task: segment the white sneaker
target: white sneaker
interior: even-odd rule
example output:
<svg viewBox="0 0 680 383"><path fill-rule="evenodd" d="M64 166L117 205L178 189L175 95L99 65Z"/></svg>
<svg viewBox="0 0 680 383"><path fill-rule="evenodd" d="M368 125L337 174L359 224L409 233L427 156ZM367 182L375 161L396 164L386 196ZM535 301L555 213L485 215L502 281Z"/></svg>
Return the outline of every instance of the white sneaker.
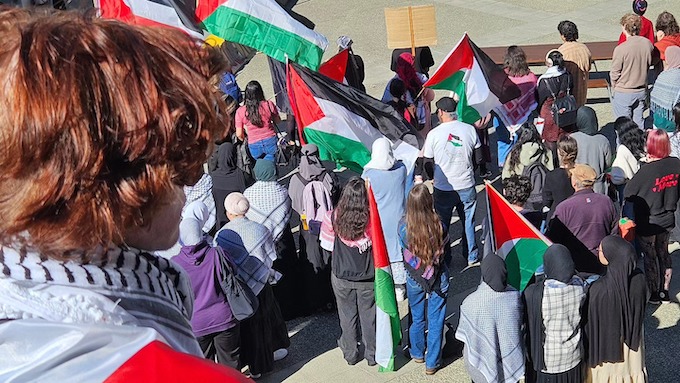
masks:
<svg viewBox="0 0 680 383"><path fill-rule="evenodd" d="M397 285L395 286L395 290L396 298L397 302L401 302L405 300L406 296L406 290L404 286L402 285Z"/></svg>
<svg viewBox="0 0 680 383"><path fill-rule="evenodd" d="M274 361L278 361L283 359L288 356L288 351L289 350L282 348L275 351L274 350L273 357Z"/></svg>

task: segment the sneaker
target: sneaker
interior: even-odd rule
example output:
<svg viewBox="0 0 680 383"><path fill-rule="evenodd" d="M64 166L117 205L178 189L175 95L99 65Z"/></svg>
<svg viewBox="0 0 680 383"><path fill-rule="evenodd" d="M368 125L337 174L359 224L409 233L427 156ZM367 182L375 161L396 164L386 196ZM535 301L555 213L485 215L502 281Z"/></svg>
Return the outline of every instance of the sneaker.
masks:
<svg viewBox="0 0 680 383"><path fill-rule="evenodd" d="M374 366L378 363L374 360L367 360L368 367L369 366Z"/></svg>
<svg viewBox="0 0 680 383"><path fill-rule="evenodd" d="M649 299L649 303L655 305L659 305L661 302L661 298L659 293L652 293L651 297Z"/></svg>
<svg viewBox="0 0 680 383"><path fill-rule="evenodd" d="M429 369L431 368L426 368L425 373L427 376L433 375L437 372L439 368L435 368Z"/></svg>
<svg viewBox="0 0 680 383"><path fill-rule="evenodd" d="M492 171L488 170L486 170L486 171L482 173L480 170L480 177L484 179L488 179L489 178L493 175Z"/></svg>
<svg viewBox="0 0 680 383"><path fill-rule="evenodd" d="M659 296L661 303L670 303L670 296L667 290L662 290L659 292Z"/></svg>
<svg viewBox="0 0 680 383"><path fill-rule="evenodd" d="M421 364L425 362L426 361L422 358L416 358L412 357L411 359L416 363Z"/></svg>
<svg viewBox="0 0 680 383"><path fill-rule="evenodd" d="M396 298L397 302L401 302L405 300L406 296L406 290L404 286L402 285L397 285L396 287L395 285L395 290Z"/></svg>
<svg viewBox="0 0 680 383"><path fill-rule="evenodd" d="M288 356L288 350L283 348L275 351L274 351L273 355L274 361L278 361L283 359Z"/></svg>
<svg viewBox="0 0 680 383"><path fill-rule="evenodd" d="M251 379L257 379L261 378L262 374L260 373L258 374L250 374L247 376Z"/></svg>

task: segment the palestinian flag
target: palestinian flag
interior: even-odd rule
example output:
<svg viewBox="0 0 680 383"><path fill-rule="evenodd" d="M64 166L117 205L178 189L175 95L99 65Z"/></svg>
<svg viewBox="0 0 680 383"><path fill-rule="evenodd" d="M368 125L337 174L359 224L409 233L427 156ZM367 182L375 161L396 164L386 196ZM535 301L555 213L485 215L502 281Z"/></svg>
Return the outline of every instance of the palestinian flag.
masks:
<svg viewBox="0 0 680 383"><path fill-rule="evenodd" d="M338 82L347 84L345 76L347 68L349 57L349 49L344 49L324 63L320 66L318 72Z"/></svg>
<svg viewBox="0 0 680 383"><path fill-rule="evenodd" d="M130 24L149 26L159 26L176 28L184 31L194 37L199 38L204 38L204 33L200 25L196 22L194 14L195 10L194 6L188 2L181 0L96 0L95 5L99 8L102 18L108 18L120 20Z"/></svg>
<svg viewBox="0 0 680 383"><path fill-rule="evenodd" d="M488 182L486 183L488 220L491 230L491 240L493 244L493 248L499 256L505 260L508 273L508 283L522 292L537 269L543 262L543 255L551 243L548 239L523 216L511 206L508 201Z"/></svg>
<svg viewBox="0 0 680 383"><path fill-rule="evenodd" d="M469 39L466 32L460 41L446 57L439 67L425 83L424 87L453 91L459 98L458 108L457 112L460 120L470 124L474 123L494 109L520 96L520 90L508 77L503 70Z"/></svg>
<svg viewBox="0 0 680 383"><path fill-rule="evenodd" d="M396 158L402 160L408 169L412 169L418 154L417 142L411 141L413 145L402 140L415 140L415 130L392 107L369 96L363 92L294 63L289 63L287 78L289 99L293 110L303 143L310 142L318 145L321 159L335 161L360 173L364 166L370 159L370 152L374 141L381 137L387 137L392 143L392 147Z"/></svg>
<svg viewBox="0 0 680 383"><path fill-rule="evenodd" d="M203 24L203 28L209 32L225 40L248 46L262 52L275 59L284 62L288 59L315 70L319 67L324 51L328 44L327 39L322 35L308 28L289 14L274 0L200 0L196 8L196 16Z"/></svg>
<svg viewBox="0 0 680 383"><path fill-rule="evenodd" d="M375 276L376 322L376 348L375 359L379 366L379 371L394 371L395 350L401 339L400 321L390 264L376 201L370 183L368 187L370 233L375 269Z"/></svg>

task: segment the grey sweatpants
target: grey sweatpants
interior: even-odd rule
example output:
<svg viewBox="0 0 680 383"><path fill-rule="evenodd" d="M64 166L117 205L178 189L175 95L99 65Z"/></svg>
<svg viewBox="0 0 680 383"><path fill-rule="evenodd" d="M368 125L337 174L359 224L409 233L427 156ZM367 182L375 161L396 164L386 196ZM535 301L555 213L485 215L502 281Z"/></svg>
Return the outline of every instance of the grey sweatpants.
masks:
<svg viewBox="0 0 680 383"><path fill-rule="evenodd" d="M641 129L644 129L643 111L645 106L646 94L646 90L640 90L642 91L631 93L625 93L617 91L614 91L612 102L614 117L617 118L622 116L631 118Z"/></svg>

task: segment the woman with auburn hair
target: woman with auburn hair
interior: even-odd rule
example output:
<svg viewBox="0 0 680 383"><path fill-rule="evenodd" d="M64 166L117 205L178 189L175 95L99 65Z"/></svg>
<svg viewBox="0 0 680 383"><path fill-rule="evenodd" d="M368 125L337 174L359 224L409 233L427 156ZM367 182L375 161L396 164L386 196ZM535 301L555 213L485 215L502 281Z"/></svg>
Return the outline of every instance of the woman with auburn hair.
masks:
<svg viewBox="0 0 680 383"><path fill-rule="evenodd" d="M368 196L364 180L353 176L345 186L335 209L326 213L322 224L320 238L322 249L332 252L331 263L331 283L336 299L340 324L342 332L338 344L343 353L344 358L349 365L354 365L365 358L369 366L375 366L376 336L376 314L374 288L374 267L372 251L372 242L369 236L369 217ZM361 339L364 347L363 358L359 353L358 343Z"/></svg>
<svg viewBox="0 0 680 383"><path fill-rule="evenodd" d="M670 145L667 133L661 129L654 129L649 132L647 139L647 164L641 166L639 170L626 185L624 195L626 201L633 204L634 218L636 225L636 236L645 255L644 262L648 289L651 294L650 303L658 305L661 301L669 302L670 298L668 293L672 274L671 258L668 252L669 233L675 226L675 212L680 196L680 189L678 185L680 178L680 159L670 156Z"/></svg>
<svg viewBox="0 0 680 383"><path fill-rule="evenodd" d="M434 209L433 198L425 184L419 184L412 189L408 196L405 216L400 220L398 232L405 267L408 274L406 289L413 322L409 328L411 358L418 363L426 363L426 375L433 375L441 366L441 350L449 284L447 267L442 257L445 243L442 223Z"/></svg>
<svg viewBox="0 0 680 383"><path fill-rule="evenodd" d="M226 125L224 105L208 81L223 70L217 52L201 46L181 31L163 28L146 28L69 12L41 15L18 9L0 10L0 56L2 92L0 99L0 213L0 264L0 328L4 345L13 344L19 352L2 353L15 381L29 380L36 376L52 381L67 375L73 381L103 381L140 348L155 343L146 355L171 357L157 377L187 369L174 361L192 362L196 376L208 377L206 370L219 371L224 380L228 371L173 351L203 356L188 320L192 312L192 295L189 277L176 265L149 252L171 247L177 241L180 215L185 199L182 187L199 181L214 138ZM140 371L131 366L127 373L121 370L115 377L122 381ZM106 366L80 364L105 358Z"/></svg>

